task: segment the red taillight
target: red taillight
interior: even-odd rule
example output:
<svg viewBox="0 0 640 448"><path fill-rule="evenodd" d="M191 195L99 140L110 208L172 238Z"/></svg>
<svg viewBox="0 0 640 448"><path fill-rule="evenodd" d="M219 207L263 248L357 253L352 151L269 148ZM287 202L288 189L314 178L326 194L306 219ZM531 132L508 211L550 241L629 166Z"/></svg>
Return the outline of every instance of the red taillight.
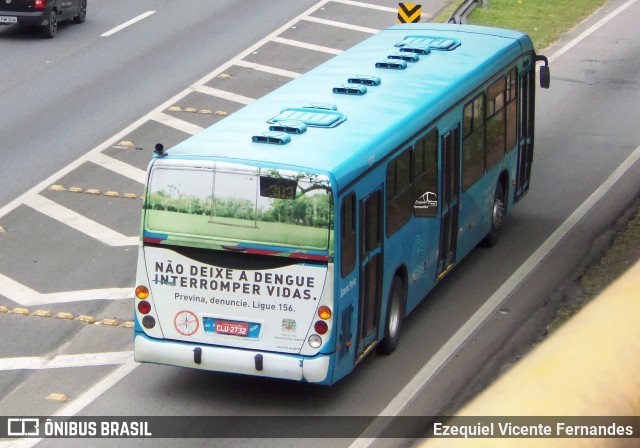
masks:
<svg viewBox="0 0 640 448"><path fill-rule="evenodd" d="M321 335L325 334L328 330L328 326L326 322L324 321L317 321L314 325L315 332Z"/></svg>
<svg viewBox="0 0 640 448"><path fill-rule="evenodd" d="M138 311L142 314L148 314L151 310L151 306L150 302L142 300L143 301L138 302L138 307L137 305Z"/></svg>
<svg viewBox="0 0 640 448"><path fill-rule="evenodd" d="M45 0L35 0L35 9L44 9L45 5Z"/></svg>

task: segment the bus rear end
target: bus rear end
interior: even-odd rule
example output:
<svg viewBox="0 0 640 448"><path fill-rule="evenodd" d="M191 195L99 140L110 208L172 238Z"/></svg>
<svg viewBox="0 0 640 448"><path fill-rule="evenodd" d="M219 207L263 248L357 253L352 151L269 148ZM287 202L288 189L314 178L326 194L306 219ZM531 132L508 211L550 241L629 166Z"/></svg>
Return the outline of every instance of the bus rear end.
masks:
<svg viewBox="0 0 640 448"><path fill-rule="evenodd" d="M136 321L134 345L135 359L139 361L327 384L331 382L333 302L333 265L329 262L332 243L332 197L329 179L321 175L218 162L157 158L150 167L142 223L142 237L137 270L135 309Z"/></svg>

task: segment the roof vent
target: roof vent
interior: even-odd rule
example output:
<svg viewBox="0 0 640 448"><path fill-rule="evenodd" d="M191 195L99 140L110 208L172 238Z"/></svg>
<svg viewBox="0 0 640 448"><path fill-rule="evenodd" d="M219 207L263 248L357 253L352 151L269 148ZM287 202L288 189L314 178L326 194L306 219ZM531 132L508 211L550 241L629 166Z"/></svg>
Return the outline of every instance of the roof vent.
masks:
<svg viewBox="0 0 640 448"><path fill-rule="evenodd" d="M334 104L322 102L311 102L313 103L309 103L306 105L302 107L304 108L319 109L336 111L338 107Z"/></svg>
<svg viewBox="0 0 640 448"><path fill-rule="evenodd" d="M376 68L388 69L403 70L407 68L407 64L405 61L401 60L386 59L375 63Z"/></svg>
<svg viewBox="0 0 640 448"><path fill-rule="evenodd" d="M413 53L421 55L425 55L430 54L431 50L428 44L426 45L407 45L400 47L399 51L402 52Z"/></svg>
<svg viewBox="0 0 640 448"><path fill-rule="evenodd" d="M327 104L323 107L318 107L320 103L316 103L315 107L308 106L300 108L285 108L276 116L269 120L269 123L278 124L284 121L294 120L305 124L312 127L334 127L346 120L346 115L332 108L324 108L334 106Z"/></svg>
<svg viewBox="0 0 640 448"><path fill-rule="evenodd" d="M283 132L289 134L301 134L307 131L307 125L302 122L294 120L284 120L270 126L268 130L278 132Z"/></svg>
<svg viewBox="0 0 640 448"><path fill-rule="evenodd" d="M397 52L399 53L390 54L386 59L402 60L406 62L417 62L420 58L419 54L412 52Z"/></svg>
<svg viewBox="0 0 640 448"><path fill-rule="evenodd" d="M291 141L291 137L287 134L283 132L264 132L259 135L252 136L252 141L255 143L264 143L282 145L289 143Z"/></svg>
<svg viewBox="0 0 640 448"><path fill-rule="evenodd" d="M357 75L354 77L349 78L347 82L351 84L360 84L368 86L377 86L381 84L381 80L380 77L367 75Z"/></svg>
<svg viewBox="0 0 640 448"><path fill-rule="evenodd" d="M363 95L367 93L367 89L366 86L358 84L344 84L333 88L333 93L339 94L356 95Z"/></svg>
<svg viewBox="0 0 640 448"><path fill-rule="evenodd" d="M446 51L451 51L461 45L461 40L455 39L432 36L408 35L394 46L402 48L407 47L427 47L431 50Z"/></svg>

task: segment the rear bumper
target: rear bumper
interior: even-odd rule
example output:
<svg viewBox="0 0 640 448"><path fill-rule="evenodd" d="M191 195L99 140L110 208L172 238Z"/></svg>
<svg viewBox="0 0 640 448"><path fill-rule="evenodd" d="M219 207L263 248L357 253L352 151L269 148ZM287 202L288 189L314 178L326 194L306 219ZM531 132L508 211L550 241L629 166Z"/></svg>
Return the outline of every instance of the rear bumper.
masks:
<svg viewBox="0 0 640 448"><path fill-rule="evenodd" d="M7 17L15 17L18 23L24 25L39 26L48 24L48 15L47 11L43 10L44 11L32 12L6 12L0 11L0 16ZM11 23L0 23L6 25Z"/></svg>
<svg viewBox="0 0 640 448"><path fill-rule="evenodd" d="M134 353L136 362L146 362L179 366L214 371L244 374L263 377L267 377L327 384L331 355L321 355L313 357L308 357L230 348L226 347L203 345L154 339L140 333L136 333L134 339ZM197 347L201 349L201 362L197 364L194 358L194 351ZM255 361L257 354L262 356L262 370L257 370Z"/></svg>

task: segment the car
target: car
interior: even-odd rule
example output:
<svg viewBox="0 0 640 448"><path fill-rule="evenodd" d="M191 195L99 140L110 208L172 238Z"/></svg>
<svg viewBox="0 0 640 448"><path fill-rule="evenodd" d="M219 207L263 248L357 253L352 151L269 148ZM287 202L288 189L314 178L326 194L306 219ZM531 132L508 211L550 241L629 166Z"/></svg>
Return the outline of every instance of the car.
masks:
<svg viewBox="0 0 640 448"><path fill-rule="evenodd" d="M42 27L45 36L51 38L56 36L58 28L58 23L64 20L72 19L77 23L84 23L86 19L87 5L87 0L0 0L0 25L19 24L37 26Z"/></svg>

